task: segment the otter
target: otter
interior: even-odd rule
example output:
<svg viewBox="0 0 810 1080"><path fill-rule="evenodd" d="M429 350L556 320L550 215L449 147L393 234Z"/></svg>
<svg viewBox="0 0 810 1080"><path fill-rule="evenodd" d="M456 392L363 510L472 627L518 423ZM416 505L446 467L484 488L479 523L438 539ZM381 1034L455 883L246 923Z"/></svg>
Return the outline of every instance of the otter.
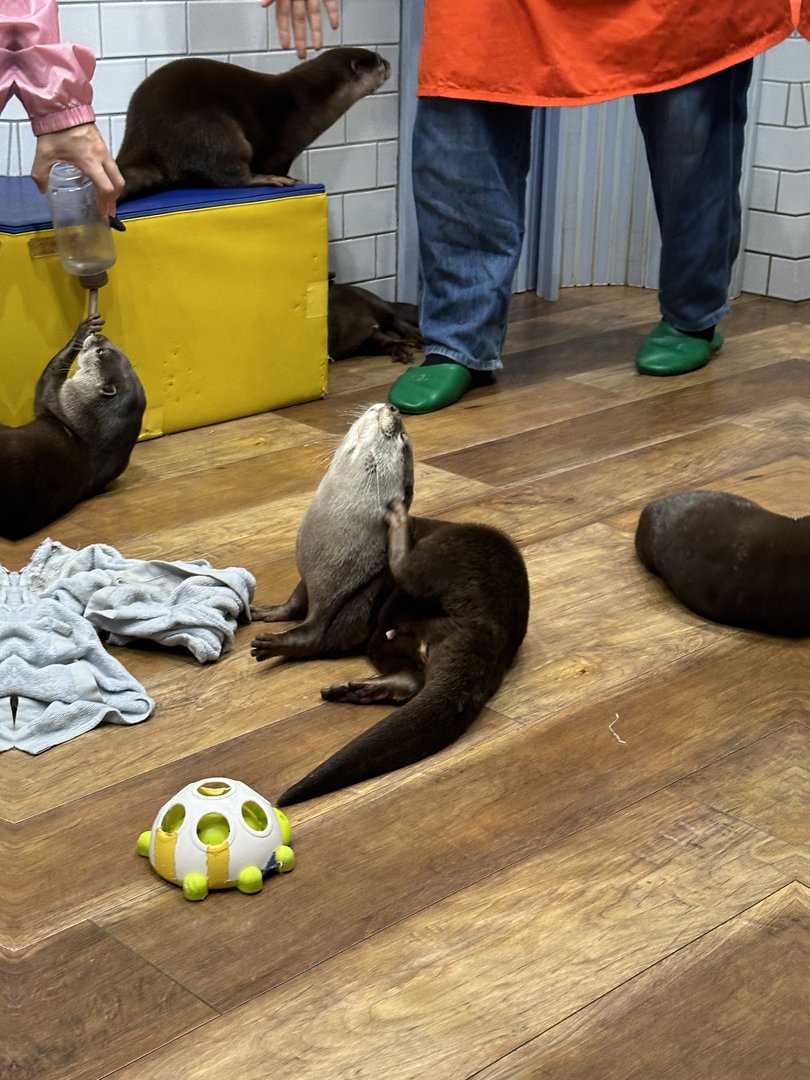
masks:
<svg viewBox="0 0 810 1080"><path fill-rule="evenodd" d="M370 291L358 286L334 283L334 275L330 273L328 299L328 352L330 360L340 360L359 355L390 355L394 362L409 363L415 350L422 349L423 341L419 328L418 307L413 304L386 301Z"/></svg>
<svg viewBox="0 0 810 1080"><path fill-rule="evenodd" d="M530 588L525 564L515 544L504 534L489 526L409 516L412 495L412 452L397 409L377 403L353 425L340 447L302 522L296 547L301 580L286 605L252 610L255 618L267 621L304 620L286 632L257 634L250 648L258 662L280 656L306 659L365 650L381 674L375 677L326 687L320 692L324 700L360 703L393 703L399 707L284 792L276 802L282 806L304 801L412 764L453 743L467 729L499 686L527 633Z"/></svg>
<svg viewBox="0 0 810 1080"><path fill-rule="evenodd" d="M681 490L652 501L641 511L634 543L638 557L644 567L660 576L680 602L700 616L719 623L777 635L797 637L810 634L810 515L797 519L775 513L743 497L718 491Z"/></svg>
<svg viewBox="0 0 810 1080"><path fill-rule="evenodd" d="M287 175L294 160L358 100L377 89L390 76L390 64L378 54L362 48L335 47L279 76L264 74L221 61L201 58L181 58L154 71L136 88L129 103L124 136L116 162L126 182L122 200L177 187L236 187L262 185L287 186L297 182Z"/></svg>
<svg viewBox="0 0 810 1080"><path fill-rule="evenodd" d="M35 419L19 428L0 427L0 535L11 540L20 539L51 523L81 501L95 495L125 470L140 432L146 400L142 384L127 357L99 332L104 321L99 314L85 318L67 344L51 359L38 381L34 403ZM73 361L79 359L74 377L67 377Z"/></svg>

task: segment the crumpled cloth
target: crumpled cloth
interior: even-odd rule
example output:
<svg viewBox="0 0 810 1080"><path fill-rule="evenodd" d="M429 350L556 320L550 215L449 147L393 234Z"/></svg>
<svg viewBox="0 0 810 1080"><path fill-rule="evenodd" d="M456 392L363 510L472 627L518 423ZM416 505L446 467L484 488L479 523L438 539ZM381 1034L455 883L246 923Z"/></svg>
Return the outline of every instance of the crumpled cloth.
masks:
<svg viewBox="0 0 810 1080"><path fill-rule="evenodd" d="M122 664L105 651L101 638L112 644L127 644L146 639L168 647L185 647L200 663L214 661L231 648L238 620L247 621L256 579L243 568L216 569L203 560L173 562L127 559L109 545L99 544L76 550L49 539L36 549L28 566L18 573L0 568L0 751L15 747L35 754L79 735L102 722L133 724L149 718L156 704Z"/></svg>

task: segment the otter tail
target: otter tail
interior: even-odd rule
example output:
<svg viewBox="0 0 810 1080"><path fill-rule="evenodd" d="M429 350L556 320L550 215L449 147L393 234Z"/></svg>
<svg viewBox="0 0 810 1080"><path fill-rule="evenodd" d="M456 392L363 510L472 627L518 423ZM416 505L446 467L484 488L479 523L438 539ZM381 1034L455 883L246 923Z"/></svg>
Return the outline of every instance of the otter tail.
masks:
<svg viewBox="0 0 810 1080"><path fill-rule="evenodd" d="M434 754L455 742L470 726L494 690L460 690L457 682L433 677L417 695L353 740L283 793L275 804L281 807L305 801L410 765Z"/></svg>

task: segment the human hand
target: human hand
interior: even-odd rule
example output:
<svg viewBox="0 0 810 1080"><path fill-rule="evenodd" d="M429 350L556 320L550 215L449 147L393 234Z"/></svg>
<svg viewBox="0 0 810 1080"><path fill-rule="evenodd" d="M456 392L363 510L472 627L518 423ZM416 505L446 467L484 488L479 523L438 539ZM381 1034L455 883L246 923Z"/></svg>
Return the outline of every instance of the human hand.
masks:
<svg viewBox="0 0 810 1080"><path fill-rule="evenodd" d="M114 216L116 200L124 189L124 180L96 125L90 123L39 135L31 175L42 192L46 192L50 169L56 161L66 161L78 167L92 180L97 190L98 204L101 215Z"/></svg>
<svg viewBox="0 0 810 1080"><path fill-rule="evenodd" d="M276 20L282 48L289 48L291 42L290 25L298 58L305 58L307 49L307 23L311 29L313 49L319 50L323 45L321 14L321 0L260 0L261 6L268 7L276 2ZM322 0L332 29L337 29L339 25L339 0Z"/></svg>

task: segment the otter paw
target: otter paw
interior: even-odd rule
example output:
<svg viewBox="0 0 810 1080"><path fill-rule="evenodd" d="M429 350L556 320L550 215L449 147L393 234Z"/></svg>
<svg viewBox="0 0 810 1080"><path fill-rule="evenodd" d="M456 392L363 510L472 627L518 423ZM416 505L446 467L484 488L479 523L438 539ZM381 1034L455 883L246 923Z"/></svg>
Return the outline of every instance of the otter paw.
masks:
<svg viewBox="0 0 810 1080"><path fill-rule="evenodd" d="M397 498L392 500L388 505L384 519L389 528L404 525L407 521L407 510L404 503L401 499Z"/></svg>
<svg viewBox="0 0 810 1080"><path fill-rule="evenodd" d="M321 696L324 700L337 702L361 704L384 702L390 699L388 689L384 684L369 680L353 681L341 684L334 684L321 690Z"/></svg>
<svg viewBox="0 0 810 1080"><path fill-rule="evenodd" d="M258 661L269 659L275 656L279 655L277 647L277 635L273 634L263 634L254 638L251 643L251 655Z"/></svg>
<svg viewBox="0 0 810 1080"><path fill-rule="evenodd" d="M250 609L251 621L266 621L271 622L276 621L280 621L277 613L279 609L277 605L251 605Z"/></svg>
<svg viewBox="0 0 810 1080"><path fill-rule="evenodd" d="M104 323L104 319L99 313L94 313L83 320L76 331L76 337L82 341L89 336L99 332Z"/></svg>

